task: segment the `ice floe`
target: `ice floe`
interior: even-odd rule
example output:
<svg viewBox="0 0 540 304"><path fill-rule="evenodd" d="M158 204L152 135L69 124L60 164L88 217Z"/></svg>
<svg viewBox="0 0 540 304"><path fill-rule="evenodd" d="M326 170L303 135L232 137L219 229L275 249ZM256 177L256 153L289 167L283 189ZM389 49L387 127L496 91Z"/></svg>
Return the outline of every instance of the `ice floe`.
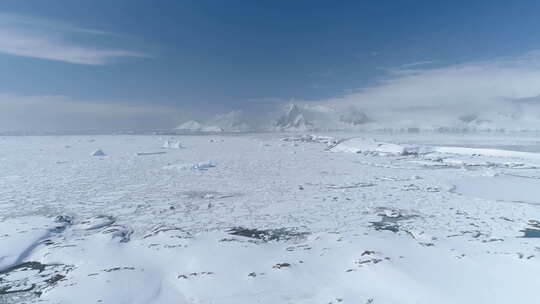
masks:
<svg viewBox="0 0 540 304"><path fill-rule="evenodd" d="M162 148L167 149L182 149L183 147L180 141L176 140L169 139L164 142Z"/></svg>
<svg viewBox="0 0 540 304"><path fill-rule="evenodd" d="M167 152L163 151L155 151L153 152L137 152L136 155L139 156L144 156L155 155L164 154Z"/></svg>
<svg viewBox="0 0 540 304"><path fill-rule="evenodd" d="M91 156L106 156L106 154L100 149L98 149L91 153Z"/></svg>
<svg viewBox="0 0 540 304"><path fill-rule="evenodd" d="M328 145L332 145L336 143L337 142L335 138L334 137L326 136L315 135L303 134L305 135L301 135L285 137L281 138L282 141L289 142L297 142L318 143L323 143Z"/></svg>
<svg viewBox="0 0 540 304"><path fill-rule="evenodd" d="M417 147L409 147L397 144L392 143L382 142L369 138L353 138L351 139L343 140L331 148L331 151L336 152L341 152L358 153L376 155L383 155L400 156L415 153L417 153Z"/></svg>
<svg viewBox="0 0 540 304"><path fill-rule="evenodd" d="M189 164L174 164L168 165L163 167L163 169L168 170L187 170L204 171L208 170L208 169L216 167L216 164L213 162L199 162L201 163Z"/></svg>

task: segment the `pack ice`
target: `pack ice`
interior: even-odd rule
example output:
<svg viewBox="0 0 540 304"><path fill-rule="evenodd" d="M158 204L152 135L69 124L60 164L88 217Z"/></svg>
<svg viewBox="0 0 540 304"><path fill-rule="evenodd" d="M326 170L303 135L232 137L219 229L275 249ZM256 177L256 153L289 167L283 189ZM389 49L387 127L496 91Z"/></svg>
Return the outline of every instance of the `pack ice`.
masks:
<svg viewBox="0 0 540 304"><path fill-rule="evenodd" d="M0 158L0 303L269 303L537 303L540 268L540 155L535 152L536 138L525 134L468 134L466 138L441 134L368 134L338 133L296 134L286 133L176 136L165 144L159 136L45 136L3 137ZM137 154L181 145L185 149L144 157ZM98 161L87 154L98 146L108 153Z"/></svg>

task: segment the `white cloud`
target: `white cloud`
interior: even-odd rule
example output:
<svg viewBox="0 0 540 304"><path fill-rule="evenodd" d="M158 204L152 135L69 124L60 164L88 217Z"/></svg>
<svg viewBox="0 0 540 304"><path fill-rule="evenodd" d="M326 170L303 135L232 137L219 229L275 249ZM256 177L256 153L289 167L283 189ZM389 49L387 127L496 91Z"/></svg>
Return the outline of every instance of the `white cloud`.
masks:
<svg viewBox="0 0 540 304"><path fill-rule="evenodd" d="M116 58L127 57L149 57L142 53L128 50L88 46L71 41L67 37L74 33L81 35L113 35L104 31L74 27L61 23L57 23L50 21L15 15L4 14L0 14L0 53L17 56L21 56L66 62L75 64L94 65L104 65L109 63Z"/></svg>
<svg viewBox="0 0 540 304"><path fill-rule="evenodd" d="M380 122L389 124L416 125L428 122L432 125L449 123L461 115L473 113L489 115L506 111L516 111L516 106L512 100L540 95L540 52L532 52L522 56L511 58L500 58L488 61L476 62L431 69L417 69L418 65L407 66L390 71L386 78L377 84L346 95L321 101L310 103L331 105L343 109L349 106L353 105L365 111Z"/></svg>

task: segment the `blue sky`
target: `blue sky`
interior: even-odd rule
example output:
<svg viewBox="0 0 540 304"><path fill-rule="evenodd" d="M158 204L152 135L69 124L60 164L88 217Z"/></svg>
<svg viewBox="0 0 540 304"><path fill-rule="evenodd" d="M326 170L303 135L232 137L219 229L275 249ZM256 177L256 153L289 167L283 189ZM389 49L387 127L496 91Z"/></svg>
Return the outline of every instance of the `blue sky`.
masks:
<svg viewBox="0 0 540 304"><path fill-rule="evenodd" d="M282 103L291 100L331 100L378 84L396 69L412 68L422 70L436 69L469 62L479 62L505 57L517 57L540 48L540 1L233 1L211 1L67 0L37 1L3 0L0 5L0 96L13 99L46 97L48 101L56 96L74 103L125 104L175 108L186 112L226 111L262 103Z"/></svg>

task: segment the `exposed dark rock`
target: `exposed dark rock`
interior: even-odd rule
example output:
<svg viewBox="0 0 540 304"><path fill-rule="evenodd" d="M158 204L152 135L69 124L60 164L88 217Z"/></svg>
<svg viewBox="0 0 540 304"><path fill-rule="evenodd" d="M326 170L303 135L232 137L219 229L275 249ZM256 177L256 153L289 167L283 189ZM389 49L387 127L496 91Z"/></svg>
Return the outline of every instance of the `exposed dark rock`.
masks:
<svg viewBox="0 0 540 304"><path fill-rule="evenodd" d="M371 222L371 227L378 231L385 230L390 231L396 233L400 230L400 226L399 222L412 219L418 216L416 215L403 215L400 211L396 210L381 210L385 212L379 214L381 220L377 222Z"/></svg>
<svg viewBox="0 0 540 304"><path fill-rule="evenodd" d="M289 263L280 263L273 265L272 268L277 269L286 268L291 267L291 264Z"/></svg>
<svg viewBox="0 0 540 304"><path fill-rule="evenodd" d="M54 286L60 281L64 280L67 274L73 267L68 265L58 264L43 264L39 262L31 261L9 267L9 268L0 271L0 296L2 295L24 293L32 292L32 296L40 296L43 292L44 289Z"/></svg>
<svg viewBox="0 0 540 304"><path fill-rule="evenodd" d="M298 232L284 228L260 230L261 229L253 229L241 227L234 227L227 232L232 235L245 237L259 240L267 242L268 241L279 241L297 239L302 239L309 234L306 232Z"/></svg>
<svg viewBox="0 0 540 304"><path fill-rule="evenodd" d="M181 274L176 277L179 279L188 279L193 277L204 276L211 275L214 273L212 272L191 272L193 273L185 274Z"/></svg>

